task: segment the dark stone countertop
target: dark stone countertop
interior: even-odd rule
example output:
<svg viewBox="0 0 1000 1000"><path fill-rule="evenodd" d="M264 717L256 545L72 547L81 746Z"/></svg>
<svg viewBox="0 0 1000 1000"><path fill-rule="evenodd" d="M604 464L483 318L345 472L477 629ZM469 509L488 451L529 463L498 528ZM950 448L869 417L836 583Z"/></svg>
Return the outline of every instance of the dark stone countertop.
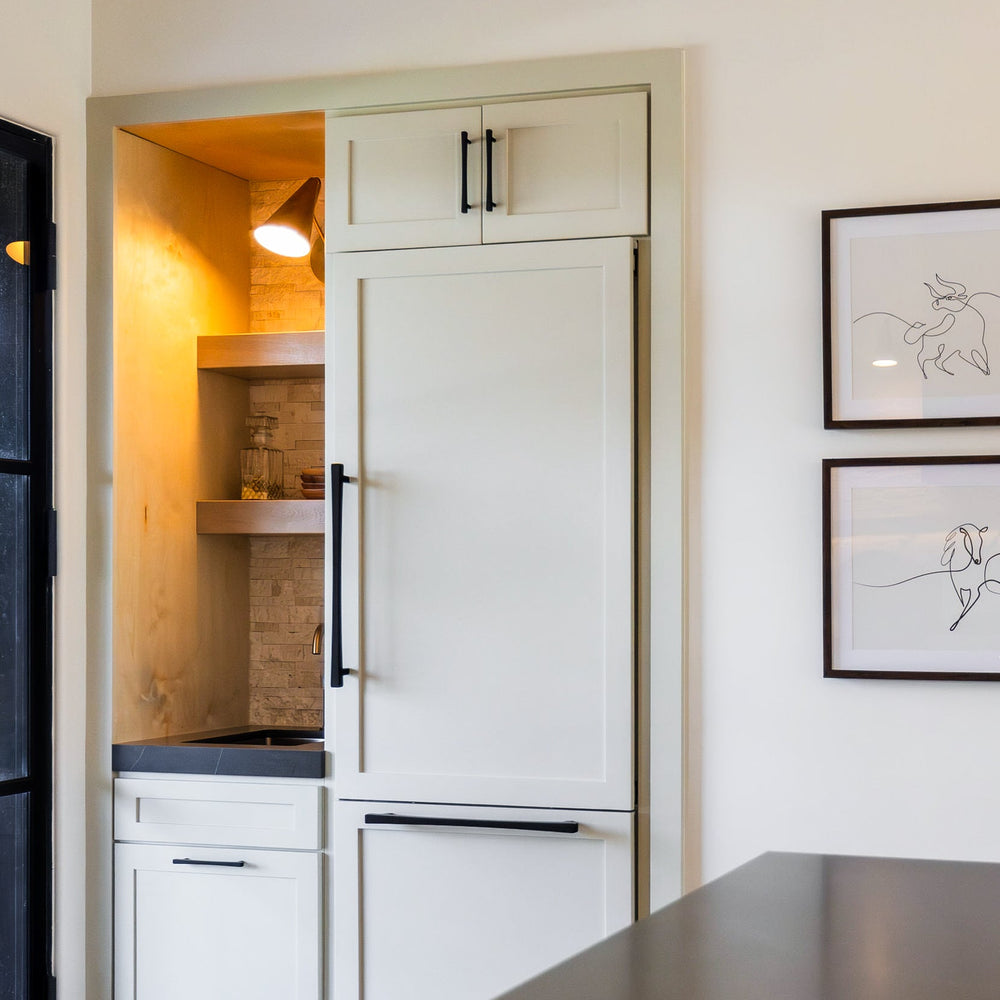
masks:
<svg viewBox="0 0 1000 1000"><path fill-rule="evenodd" d="M117 772L197 774L305 778L320 778L325 776L327 755L321 738L295 745L251 745L240 740L248 734L261 732L265 727L243 726L118 743L112 745L112 769ZM267 727L266 732L288 737L304 734L303 730L292 727Z"/></svg>
<svg viewBox="0 0 1000 1000"><path fill-rule="evenodd" d="M770 853L740 867L502 996L502 1000L960 1000L996 1000L1000 991L1000 864L822 855Z"/></svg>

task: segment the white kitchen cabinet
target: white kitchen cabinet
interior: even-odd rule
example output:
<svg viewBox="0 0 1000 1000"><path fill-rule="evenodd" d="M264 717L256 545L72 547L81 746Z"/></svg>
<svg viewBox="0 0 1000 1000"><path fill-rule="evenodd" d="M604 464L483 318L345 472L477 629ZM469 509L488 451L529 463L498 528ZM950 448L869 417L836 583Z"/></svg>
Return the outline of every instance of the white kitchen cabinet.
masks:
<svg viewBox="0 0 1000 1000"><path fill-rule="evenodd" d="M328 620L342 622L345 665L354 672L328 695L327 718L336 717L336 794L345 798L629 810L634 806L633 764L632 309L633 241L612 239L331 255L327 268L334 306L327 366L336 377L327 438L350 480L344 487L342 606L328 608Z"/></svg>
<svg viewBox="0 0 1000 1000"><path fill-rule="evenodd" d="M140 779L117 779L115 793L116 832L115 859L115 1000L216 1000L220 997L238 997L242 1000L318 1000L322 995L322 888L321 787L309 784Z"/></svg>
<svg viewBox="0 0 1000 1000"><path fill-rule="evenodd" d="M647 233L647 97L644 91L361 116L330 117L327 128L327 246L331 251L424 247L641 234Z"/></svg>
<svg viewBox="0 0 1000 1000"><path fill-rule="evenodd" d="M432 997L436 1000L487 1000L630 923L633 918L631 859L632 817L629 813L501 809L342 801L338 805L334 842L337 871L334 891L336 919L333 929L333 997L355 1000L394 1000Z"/></svg>

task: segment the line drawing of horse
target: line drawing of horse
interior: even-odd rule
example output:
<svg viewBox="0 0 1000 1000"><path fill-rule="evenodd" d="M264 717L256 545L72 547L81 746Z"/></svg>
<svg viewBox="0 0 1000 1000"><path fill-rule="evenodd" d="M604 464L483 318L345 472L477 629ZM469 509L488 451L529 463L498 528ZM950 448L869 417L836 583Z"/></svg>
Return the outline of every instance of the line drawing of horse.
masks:
<svg viewBox="0 0 1000 1000"><path fill-rule="evenodd" d="M910 346L917 346L916 362L924 379L928 379L928 365L946 375L953 376L957 373L950 366L961 360L987 377L990 373L989 356L986 344L987 319L983 309L988 299L1000 299L999 295L984 291L968 294L967 286L957 281L944 279L936 272L935 279L938 288L928 282L923 282L931 297L931 308L937 313L942 313L941 317L932 327L919 320L910 322L892 312L877 310L863 314L852 321L854 325L870 317L887 316L903 324L903 341Z"/></svg>
<svg viewBox="0 0 1000 1000"><path fill-rule="evenodd" d="M947 534L940 563L947 568L952 585L962 607L961 613L948 630L953 631L965 616L978 601L984 590L994 594L1000 594L1000 579L990 576L991 572L1000 574L1000 553L994 553L983 563L983 537L989 526L980 528L970 523L963 523ZM991 564L996 560L996 567L991 571ZM977 570L982 565L982 571Z"/></svg>
<svg viewBox="0 0 1000 1000"><path fill-rule="evenodd" d="M962 620L977 603L984 592L1000 595L1000 552L992 554L983 562L984 536L990 527L980 527L970 522L962 522L946 534L940 560L941 569L925 572L888 584L875 584L857 583L858 586L874 589L897 587L915 580L931 576L947 574L961 608L957 618L949 627L949 631L954 631Z"/></svg>

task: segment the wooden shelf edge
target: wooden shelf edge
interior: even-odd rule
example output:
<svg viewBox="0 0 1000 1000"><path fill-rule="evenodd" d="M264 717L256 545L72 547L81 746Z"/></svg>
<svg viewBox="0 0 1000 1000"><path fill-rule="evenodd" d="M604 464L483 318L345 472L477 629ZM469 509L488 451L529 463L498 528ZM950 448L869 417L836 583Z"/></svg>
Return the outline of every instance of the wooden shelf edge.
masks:
<svg viewBox="0 0 1000 1000"><path fill-rule="evenodd" d="M204 534L274 535L283 534L324 534L324 500L287 499L283 500L197 500L197 533Z"/></svg>
<svg viewBox="0 0 1000 1000"><path fill-rule="evenodd" d="M199 336L197 342L198 370L211 371L247 379L270 378L323 377L325 357L325 333L321 330L313 331Z"/></svg>

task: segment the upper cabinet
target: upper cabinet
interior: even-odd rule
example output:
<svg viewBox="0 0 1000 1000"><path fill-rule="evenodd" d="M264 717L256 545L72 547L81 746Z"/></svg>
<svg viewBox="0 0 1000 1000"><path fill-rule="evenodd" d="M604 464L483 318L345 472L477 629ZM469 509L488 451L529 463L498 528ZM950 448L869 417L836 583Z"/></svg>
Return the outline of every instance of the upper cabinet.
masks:
<svg viewBox="0 0 1000 1000"><path fill-rule="evenodd" d="M330 117L327 129L327 250L337 251L463 245L621 235L645 235L648 231L647 184L647 94L634 92L362 116Z"/></svg>

